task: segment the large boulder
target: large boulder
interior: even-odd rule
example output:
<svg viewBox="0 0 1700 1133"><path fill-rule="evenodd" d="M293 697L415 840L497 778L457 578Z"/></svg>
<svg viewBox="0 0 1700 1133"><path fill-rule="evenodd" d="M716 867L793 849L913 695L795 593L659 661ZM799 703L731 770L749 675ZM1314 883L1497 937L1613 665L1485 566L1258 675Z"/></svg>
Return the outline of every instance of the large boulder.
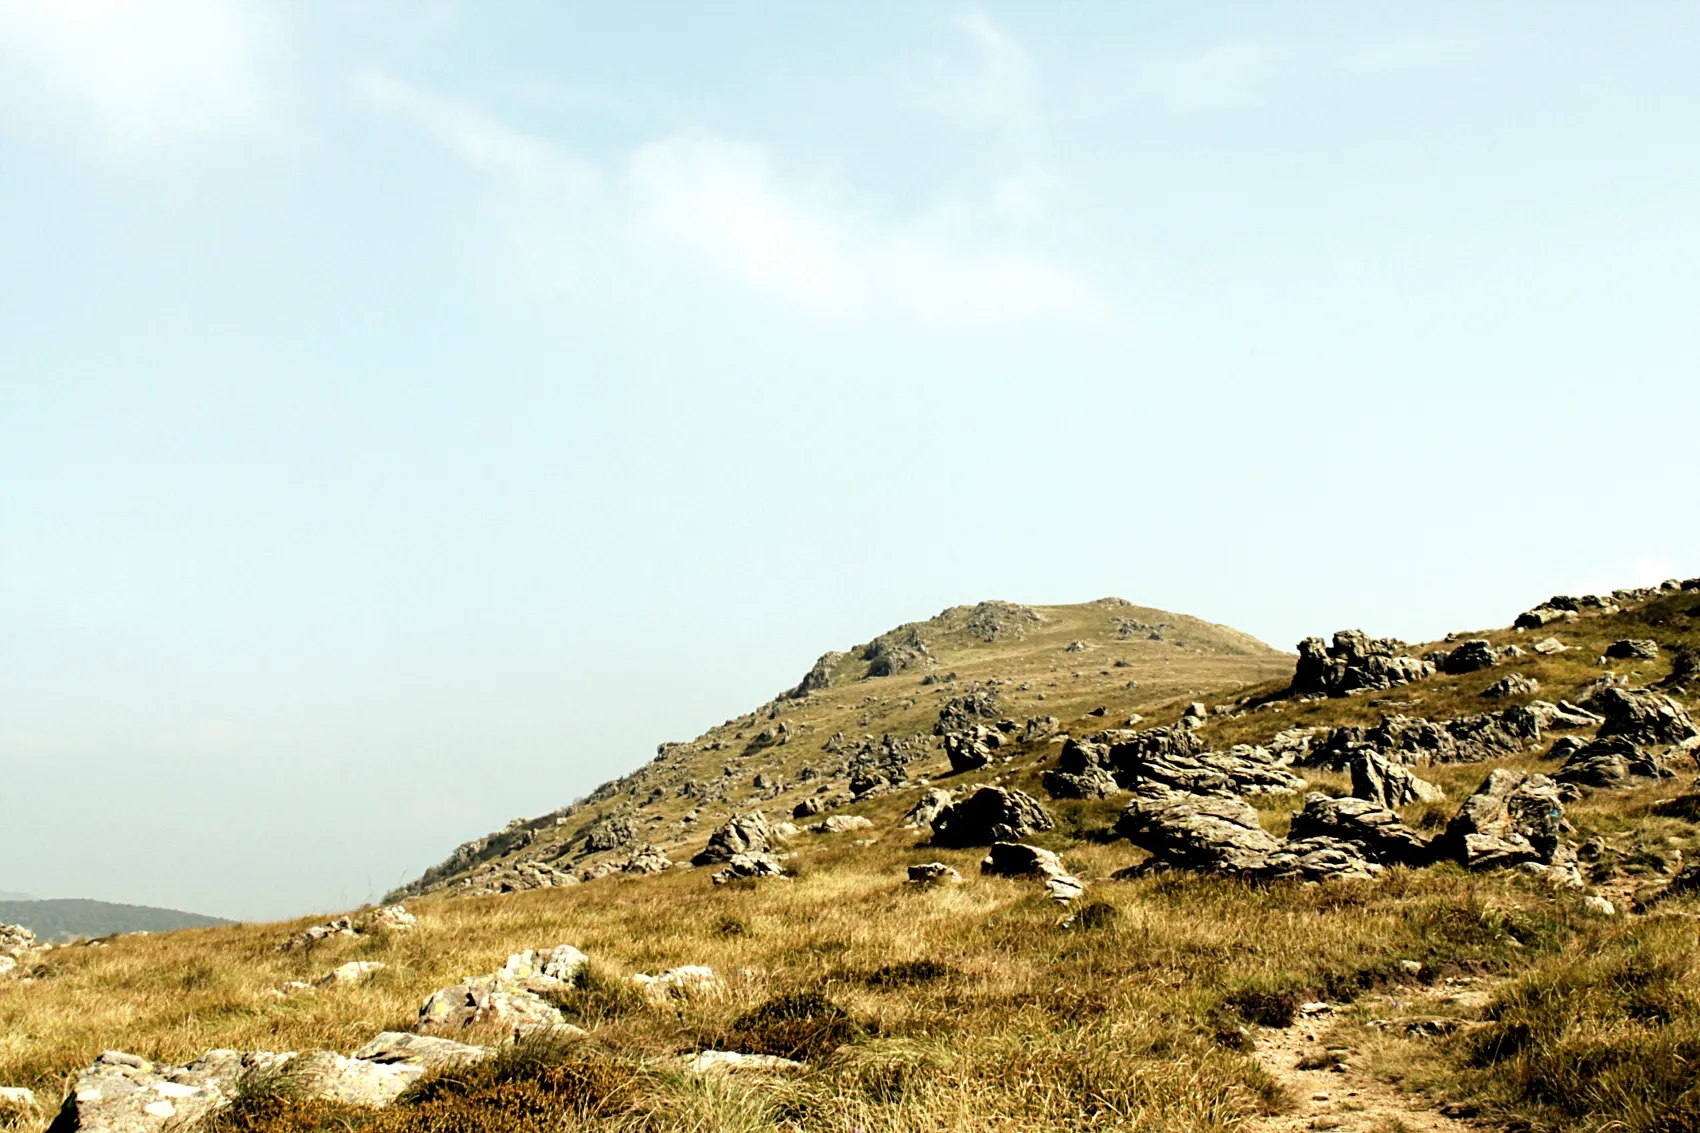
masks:
<svg viewBox="0 0 1700 1133"><path fill-rule="evenodd" d="M1389 810L1416 802L1438 801L1444 799L1445 793L1441 788L1416 776L1403 764L1393 762L1366 748L1355 755L1349 765L1353 796Z"/></svg>
<svg viewBox="0 0 1700 1133"><path fill-rule="evenodd" d="M712 884L719 885L741 880L753 880L763 878L779 878L784 876L783 863L774 855L764 852L751 854L736 854L719 870L711 876Z"/></svg>
<svg viewBox="0 0 1700 1133"><path fill-rule="evenodd" d="M1491 642L1484 639L1468 641L1447 653L1440 665L1441 670L1449 675L1462 675L1492 667L1498 663L1498 658Z"/></svg>
<svg viewBox="0 0 1700 1133"><path fill-rule="evenodd" d="M1372 880L1382 875L1386 867L1366 855L1361 844L1322 836L1307 839L1289 840L1270 856L1261 874L1268 880L1294 879L1310 882L1321 882L1337 880Z"/></svg>
<svg viewBox="0 0 1700 1133"><path fill-rule="evenodd" d="M692 858L692 864L698 866L729 862L733 856L740 854L758 854L768 851L777 841L771 826L763 813L755 811L741 815L734 815L712 834L706 847Z"/></svg>
<svg viewBox="0 0 1700 1133"><path fill-rule="evenodd" d="M1601 738L1618 736L1639 744L1658 745L1679 744L1699 736L1700 732L1685 709L1673 699L1650 689L1634 689L1611 687L1597 691L1584 705L1606 718L1598 733Z"/></svg>
<svg viewBox="0 0 1700 1133"><path fill-rule="evenodd" d="M1362 798L1332 798L1319 792L1307 794L1305 807L1293 817L1289 834L1289 843L1313 839L1328 839L1357 846L1359 855L1377 863L1415 865L1425 864L1432 858L1428 844L1417 832L1406 826L1392 810Z"/></svg>
<svg viewBox="0 0 1700 1133"><path fill-rule="evenodd" d="M621 867L622 872L643 875L659 873L671 868L673 863L664 851L652 844L646 843L633 849Z"/></svg>
<svg viewBox="0 0 1700 1133"><path fill-rule="evenodd" d="M1465 716L1439 722L1399 714L1387 715L1376 727L1348 726L1334 728L1303 757L1303 765L1342 770L1363 750L1373 751L1389 761L1414 766L1446 763L1475 762L1516 754L1540 739L1540 716L1529 708L1514 706L1500 712Z"/></svg>
<svg viewBox="0 0 1700 1133"><path fill-rule="evenodd" d="M1054 822L1038 801L1021 791L985 785L966 799L946 806L931 822L934 845L955 847L985 845L1000 841L1017 842L1035 833L1053 829Z"/></svg>
<svg viewBox="0 0 1700 1133"><path fill-rule="evenodd" d="M1290 688L1291 695L1322 695L1338 697L1365 690L1385 689L1434 675L1435 665L1404 654L1407 646L1395 639L1376 639L1355 629L1335 632L1331 646L1318 637L1307 638L1298 645L1299 658Z"/></svg>
<svg viewBox="0 0 1700 1133"><path fill-rule="evenodd" d="M545 950L530 950L510 955L503 969L437 990L420 1006L417 1028L421 1033L452 1032L480 1024L497 1023L517 1033L565 1026L562 1015L539 994L572 983L589 960L581 951L568 944Z"/></svg>
<svg viewBox="0 0 1700 1133"><path fill-rule="evenodd" d="M633 841L635 834L632 824L628 818L618 816L605 819L592 826L585 838L584 849L586 853L604 852L622 847Z"/></svg>
<svg viewBox="0 0 1700 1133"><path fill-rule="evenodd" d="M1157 864L1168 867L1219 873L1256 875L1266 870L1270 857L1282 844L1260 826L1256 810L1240 798L1232 796L1203 796L1173 792L1163 795L1136 797L1123 811L1116 824L1116 832L1150 853Z"/></svg>
<svg viewBox="0 0 1700 1133"><path fill-rule="evenodd" d="M1658 758L1622 735L1595 740L1569 753L1562 767L1554 777L1558 782L1601 788L1621 786L1636 778L1654 780L1673 777L1674 773Z"/></svg>
<svg viewBox="0 0 1700 1133"><path fill-rule="evenodd" d="M930 828L934 820L953 800L953 792L940 788L928 788L921 796L914 805L903 817L903 825L907 828Z"/></svg>
<svg viewBox="0 0 1700 1133"><path fill-rule="evenodd" d="M1093 767L1079 773L1075 773L1056 769L1044 771L1041 780L1042 786L1051 797L1057 799L1094 799L1111 797L1121 792L1121 788L1111 774L1101 768Z"/></svg>
<svg viewBox="0 0 1700 1133"><path fill-rule="evenodd" d="M996 757L995 752L1006 743L1005 735L996 729L982 726L974 726L968 729L948 733L943 736L943 746L952 771L959 773L971 772L988 766Z"/></svg>
<svg viewBox="0 0 1700 1133"><path fill-rule="evenodd" d="M1607 658L1618 659L1636 659L1649 660L1657 658L1659 654L1659 646L1656 641L1649 639L1622 639L1610 643L1606 648L1604 654Z"/></svg>
<svg viewBox="0 0 1700 1133"><path fill-rule="evenodd" d="M995 842L981 864L981 872L986 875L1012 877L1037 876L1043 878L1048 893L1053 899L1064 903L1080 896L1085 888L1079 880L1068 873L1057 854L1049 850L1021 843L1007 842Z"/></svg>
<svg viewBox="0 0 1700 1133"><path fill-rule="evenodd" d="M934 727L934 735L943 736L953 732L967 731L978 724L999 719L1002 715L999 694L996 689L976 687L969 692L950 699L942 707Z"/></svg>
<svg viewBox="0 0 1700 1133"><path fill-rule="evenodd" d="M1560 854L1566 822L1558 784L1550 777L1502 768L1492 771L1473 795L1466 800L1435 845L1438 853L1454 858L1473 870L1532 863L1553 864Z"/></svg>
<svg viewBox="0 0 1700 1133"><path fill-rule="evenodd" d="M1161 795L1169 791L1230 796L1265 793L1295 793L1304 789L1305 781L1287 769L1284 758L1262 747L1239 744L1225 752L1212 752L1194 729L1183 724L1135 732L1113 731L1098 734L1085 743L1067 743L1059 757L1060 772L1096 778L1094 771L1108 768L1119 786L1136 793Z"/></svg>

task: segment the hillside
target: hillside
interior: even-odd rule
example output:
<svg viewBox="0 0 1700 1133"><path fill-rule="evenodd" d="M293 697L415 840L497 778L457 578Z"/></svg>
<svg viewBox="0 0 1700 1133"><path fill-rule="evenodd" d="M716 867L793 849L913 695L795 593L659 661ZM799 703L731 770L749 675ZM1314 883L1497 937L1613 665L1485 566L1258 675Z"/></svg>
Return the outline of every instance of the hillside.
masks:
<svg viewBox="0 0 1700 1133"><path fill-rule="evenodd" d="M45 899L41 900L0 900L0 923L17 924L29 929L42 940L61 941L137 932L165 932L179 929L232 923L224 919L176 910L84 899Z"/></svg>
<svg viewBox="0 0 1700 1133"><path fill-rule="evenodd" d="M1700 798L1694 772L1700 733L1680 702L1700 684L1700 580L1665 589L1548 600L1506 626L1410 645L1346 631L1285 656L1207 624L1119 605L961 608L824 660L804 687L680 747L572 808L515 827L425 879L403 913L379 909L326 925L221 926L26 953L0 989L0 1085L37 1091L10 1119L17 1128L105 1128L120 1111L137 1133L182 1128L200 1111L215 1130L646 1130L1156 1130L1201 1133L1505 1131L1667 1133L1700 1128L1700 937ZM912 746L839 744L888 732ZM810 801L819 811L786 830L780 820Z"/></svg>
<svg viewBox="0 0 1700 1133"><path fill-rule="evenodd" d="M859 645L822 655L793 688L685 743L661 743L655 761L569 805L462 845L444 862L385 898L393 900L444 890L469 895L571 884L625 865L633 845L649 844L674 859L737 810L756 807L786 815L804 798L848 802L949 772L932 735L942 705L977 688L995 694L1001 715L1018 723L1054 716L1058 722L1039 742L1071 727L1119 723L1184 697L1224 696L1291 671L1292 657L1228 627L1111 598L1070 606L1027 606L995 601L949 608L928 621L902 625ZM859 770L873 781L852 785Z"/></svg>

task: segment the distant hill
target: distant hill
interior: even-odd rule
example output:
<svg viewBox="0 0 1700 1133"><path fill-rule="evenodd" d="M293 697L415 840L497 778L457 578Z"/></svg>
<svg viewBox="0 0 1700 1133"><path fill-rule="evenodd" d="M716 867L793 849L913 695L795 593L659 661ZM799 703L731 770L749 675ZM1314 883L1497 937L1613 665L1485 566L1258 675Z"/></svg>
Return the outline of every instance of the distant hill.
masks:
<svg viewBox="0 0 1700 1133"><path fill-rule="evenodd" d="M174 910L82 899L49 899L45 900L0 900L0 923L23 925L43 940L59 941L141 931L155 932L232 923L224 919Z"/></svg>
<svg viewBox="0 0 1700 1133"><path fill-rule="evenodd" d="M34 896L30 894L18 892L0 890L0 901L12 902L19 901L31 901L35 900Z"/></svg>

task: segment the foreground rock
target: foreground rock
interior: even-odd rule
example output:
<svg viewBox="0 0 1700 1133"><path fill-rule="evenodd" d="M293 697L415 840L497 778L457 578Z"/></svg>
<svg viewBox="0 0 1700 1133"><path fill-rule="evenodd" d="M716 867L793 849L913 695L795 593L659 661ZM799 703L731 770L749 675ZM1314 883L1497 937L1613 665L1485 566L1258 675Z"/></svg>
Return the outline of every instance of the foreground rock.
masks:
<svg viewBox="0 0 1700 1133"><path fill-rule="evenodd" d="M1499 768L1489 774L1477 791L1466 800L1437 843L1437 849L1472 869L1510 867L1528 863L1546 866L1564 864L1567 857L1561 840L1566 824L1557 782L1546 776Z"/></svg>
<svg viewBox="0 0 1700 1133"><path fill-rule="evenodd" d="M570 985L589 961L584 953L569 944L542 951L532 950L511 955L501 970L440 989L431 995L419 1009L417 1029L424 1034L453 1032L477 1025L498 1023L516 1035L535 1030L567 1027L563 1018L539 993Z"/></svg>
<svg viewBox="0 0 1700 1133"><path fill-rule="evenodd" d="M734 854L724 867L710 876L713 885L721 885L736 881L766 878L780 878L784 876L784 865L778 858L768 853Z"/></svg>
<svg viewBox="0 0 1700 1133"><path fill-rule="evenodd" d="M1390 810L1410 803L1439 801L1445 798L1445 792L1439 787L1417 777L1403 765L1386 759L1372 750L1365 750L1353 757L1349 765L1353 797Z"/></svg>
<svg viewBox="0 0 1700 1133"><path fill-rule="evenodd" d="M1038 802L1021 791L992 786L981 787L968 799L945 806L931 822L933 844L949 847L988 845L997 842L1016 842L1035 833L1052 829L1055 822Z"/></svg>
<svg viewBox="0 0 1700 1133"><path fill-rule="evenodd" d="M0 924L0 977L4 977L20 970L22 957L37 947L37 938L31 930L22 926Z"/></svg>
<svg viewBox="0 0 1700 1133"><path fill-rule="evenodd" d="M1355 629L1335 632L1331 646L1318 637L1307 638L1298 645L1299 658L1290 688L1291 695L1321 695L1339 698L1360 691L1386 689L1435 674L1434 664L1406 655L1406 644L1395 639L1376 639Z"/></svg>
<svg viewBox="0 0 1700 1133"><path fill-rule="evenodd" d="M1637 778L1651 780L1674 777L1674 773L1658 758L1622 735L1595 740L1571 751L1566 757L1562 769L1553 777L1559 782L1599 788L1620 787Z"/></svg>
<svg viewBox="0 0 1700 1133"><path fill-rule="evenodd" d="M1428 844L1417 832L1406 826L1392 810L1363 798L1332 798L1319 792L1311 792L1306 798L1305 806L1292 820L1289 836L1289 843L1315 839L1324 839L1351 844L1358 848L1359 856L1382 865L1424 865L1432 858Z"/></svg>
<svg viewBox="0 0 1700 1133"><path fill-rule="evenodd" d="M775 847L777 838L765 815L756 810L748 814L733 816L712 834L706 847L692 858L692 864L698 866L730 862L736 855L759 855Z"/></svg>
<svg viewBox="0 0 1700 1133"><path fill-rule="evenodd" d="M1583 702L1584 706L1602 715L1605 719L1598 732L1599 738L1622 737L1637 744L1660 745L1681 744L1700 735L1700 731L1684 708L1670 697L1649 689L1607 687L1595 693Z"/></svg>

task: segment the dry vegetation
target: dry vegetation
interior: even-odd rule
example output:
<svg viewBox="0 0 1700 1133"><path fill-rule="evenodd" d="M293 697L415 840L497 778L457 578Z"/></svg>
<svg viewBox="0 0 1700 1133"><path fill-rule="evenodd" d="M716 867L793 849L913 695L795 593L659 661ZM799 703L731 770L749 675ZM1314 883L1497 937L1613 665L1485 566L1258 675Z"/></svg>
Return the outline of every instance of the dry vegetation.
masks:
<svg viewBox="0 0 1700 1133"><path fill-rule="evenodd" d="M1691 901L1664 901L1646 916L1606 918L1587 912L1580 897L1509 873L1469 875L1453 866L1391 871L1382 881L1257 887L1193 875L1110 880L1142 853L1107 837L1117 803L1053 803L1058 829L1042 838L1090 888L1073 928L1031 882L978 877L979 851L939 851L896 824L913 791L855 806L878 824L878 840L858 846L851 835L799 835L793 880L713 887L694 869L498 897L414 900L416 931L329 940L308 951L278 952L278 942L307 924L217 927L53 951L35 983L0 983L0 1084L31 1086L52 1099L103 1048L180 1062L213 1047L351 1050L382 1029L408 1029L424 996L524 948L573 942L593 957L593 971L557 1001L591 1032L583 1041L530 1041L475 1069L431 1077L390 1110L359 1111L258 1090L218 1118L223 1130L765 1130L900 1131L1073 1129L1238 1130L1295 1104L1249 1054L1257 1027L1289 1025L1299 1003L1318 998L1345 1005L1337 1029L1423 1106L1447 1104L1488 1124L1534 1130L1669 1133L1700 1127L1700 1090L1689 1071L1700 1050L1700 951ZM1439 717L1497 707L1479 689L1511 668L1540 678L1544 696L1563 696L1599 674L1598 653L1612 637L1655 636L1668 655L1640 666L1647 681L1667 673L1669 645L1700 642L1699 596L1688 594L1555 630L1578 649L1460 678L1442 677L1379 697L1283 706L1209 724L1217 744L1261 740L1294 723L1374 722L1382 708ZM1692 788L1687 771L1676 782L1596 794L1568 808L1578 838L1605 837L1623 878L1615 901L1700 848L1694 821L1647 815L1649 802ZM658 1007L631 994L621 975L705 963L729 977L724 994ZM791 1074L688 1075L674 1056L709 1048L799 1056L808 1068ZM371 982L278 1000L264 993L286 980L314 978L354 958L388 964ZM902 884L905 865L934 859L956 865L970 883L927 891ZM1460 1015L1468 1025L1435 1039L1367 1023L1435 1013ZM1497 764L1427 769L1451 794L1441 818ZM1484 1006L1447 999L1450 977L1483 977L1494 990ZM1006 781L1032 789L1047 746L1002 769ZM1279 830L1294 803L1270 804L1265 822ZM1436 818L1417 807L1406 817L1432 829ZM1544 767L1536 753L1509 763Z"/></svg>

